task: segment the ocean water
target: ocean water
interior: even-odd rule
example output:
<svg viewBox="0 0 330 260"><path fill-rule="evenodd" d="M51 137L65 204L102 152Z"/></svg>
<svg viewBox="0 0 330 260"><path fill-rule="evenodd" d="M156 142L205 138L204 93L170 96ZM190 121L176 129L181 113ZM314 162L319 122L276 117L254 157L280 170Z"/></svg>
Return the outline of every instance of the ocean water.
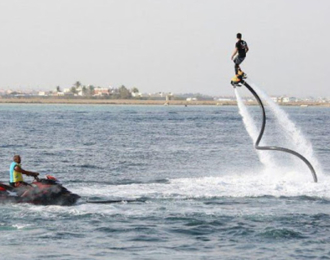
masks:
<svg viewBox="0 0 330 260"><path fill-rule="evenodd" d="M274 152L272 159L277 166L267 167L261 163L236 107L172 106L47 105L21 105L0 105L1 138L0 147L0 180L7 182L9 177L8 169L14 154L22 155L22 165L25 169L55 176L70 190L83 197L76 205L69 207L54 206L16 205L10 204L0 205L0 259L267 259L330 259L330 139L329 135L330 109L313 107L282 107L312 146L315 158L308 158L319 162L318 171L319 183L314 183L308 168L296 158ZM285 146L294 150L290 141L282 132L284 126L276 122L276 116L269 114L265 135L266 144ZM88 204L88 199L99 200L120 199L124 200L141 199L143 201L108 204ZM258 126L260 122L260 111L258 107L247 107Z"/></svg>

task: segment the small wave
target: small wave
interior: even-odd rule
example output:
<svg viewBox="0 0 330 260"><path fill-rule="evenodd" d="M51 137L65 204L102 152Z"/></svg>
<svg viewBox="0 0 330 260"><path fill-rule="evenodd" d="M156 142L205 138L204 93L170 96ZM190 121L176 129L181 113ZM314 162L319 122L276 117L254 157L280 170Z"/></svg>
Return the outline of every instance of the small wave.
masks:
<svg viewBox="0 0 330 260"><path fill-rule="evenodd" d="M292 197L286 196L281 196L278 198L287 200L289 199L304 201L316 201L321 203L328 204L330 203L330 199L326 199L315 196L301 195L303 196L290 196Z"/></svg>
<svg viewBox="0 0 330 260"><path fill-rule="evenodd" d="M7 145L0 145L0 148L16 148L25 147L25 145L13 144L9 144Z"/></svg>
<svg viewBox="0 0 330 260"><path fill-rule="evenodd" d="M101 169L103 168L95 165L87 164L83 164L81 165L74 165L72 166L82 168L93 169Z"/></svg>
<svg viewBox="0 0 330 260"><path fill-rule="evenodd" d="M85 180L72 180L68 182L70 183L81 184L96 185L100 185L100 188L104 188L106 185L115 186L121 185L126 186L124 185L141 184L152 184L156 183L163 184L168 184L170 183L169 179L159 179L143 181L139 180L125 179L120 179L122 180L117 180L112 182L110 181L105 181Z"/></svg>
<svg viewBox="0 0 330 260"><path fill-rule="evenodd" d="M317 151L322 152L329 152L330 150L329 148L318 148Z"/></svg>
<svg viewBox="0 0 330 260"><path fill-rule="evenodd" d="M328 221L329 219L329 214L321 213L317 214L313 216L312 215L312 219L315 221L323 220Z"/></svg>
<svg viewBox="0 0 330 260"><path fill-rule="evenodd" d="M279 229L273 229L269 228L268 230L259 235L265 238L278 240L297 239L302 239L307 237L302 234L302 233L292 230L283 228Z"/></svg>
<svg viewBox="0 0 330 260"><path fill-rule="evenodd" d="M133 110L122 110L117 112L119 113L117 114L123 114L128 115L132 114L133 115L138 114L138 112Z"/></svg>
<svg viewBox="0 0 330 260"><path fill-rule="evenodd" d="M92 146L96 144L96 142L87 142L82 144L85 146Z"/></svg>
<svg viewBox="0 0 330 260"><path fill-rule="evenodd" d="M19 230L28 229L32 226L29 224L16 224L12 225L0 225L0 231L4 231Z"/></svg>
<svg viewBox="0 0 330 260"><path fill-rule="evenodd" d="M57 155L57 153L51 152L43 152L43 155L46 156L53 156Z"/></svg>
<svg viewBox="0 0 330 260"><path fill-rule="evenodd" d="M246 201L235 201L231 200L229 201L225 200L227 201L221 200L212 200L210 201L205 201L204 204L207 205L213 205L222 206L231 205L229 206L238 205L245 205L249 203Z"/></svg>

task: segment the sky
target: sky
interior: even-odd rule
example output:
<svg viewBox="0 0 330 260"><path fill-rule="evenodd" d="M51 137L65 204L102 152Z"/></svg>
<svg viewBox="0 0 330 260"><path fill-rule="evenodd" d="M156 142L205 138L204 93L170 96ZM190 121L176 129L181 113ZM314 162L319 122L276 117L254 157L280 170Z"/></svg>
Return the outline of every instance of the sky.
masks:
<svg viewBox="0 0 330 260"><path fill-rule="evenodd" d="M251 80L270 95L286 95L300 97L330 97L327 76L330 53L329 43L330 0L130 0L0 0L0 89L27 90L53 90L57 86L68 88L78 81L86 85L91 84L104 87L117 87L124 85L129 88L136 87L142 92L200 93L210 95L234 95L229 81L234 75L234 64L230 59L235 47L237 32L242 33L244 39L248 44L250 51L241 66Z"/></svg>

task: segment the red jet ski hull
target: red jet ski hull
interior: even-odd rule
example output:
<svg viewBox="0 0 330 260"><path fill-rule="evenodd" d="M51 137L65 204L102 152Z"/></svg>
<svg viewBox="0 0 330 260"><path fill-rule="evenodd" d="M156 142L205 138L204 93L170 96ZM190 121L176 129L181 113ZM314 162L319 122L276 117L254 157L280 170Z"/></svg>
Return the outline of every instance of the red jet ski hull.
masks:
<svg viewBox="0 0 330 260"><path fill-rule="evenodd" d="M30 184L26 185L21 185L18 187L14 187L4 184L0 182L0 203L29 203L37 205L55 205L70 206L76 203L80 196L71 192L61 185L55 178L48 175L46 179L40 179L36 180Z"/></svg>

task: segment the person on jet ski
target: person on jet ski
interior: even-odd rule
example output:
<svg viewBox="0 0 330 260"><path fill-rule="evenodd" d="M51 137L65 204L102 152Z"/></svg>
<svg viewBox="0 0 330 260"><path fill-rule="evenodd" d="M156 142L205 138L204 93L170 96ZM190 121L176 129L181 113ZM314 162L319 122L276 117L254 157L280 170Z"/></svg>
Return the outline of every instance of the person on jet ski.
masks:
<svg viewBox="0 0 330 260"><path fill-rule="evenodd" d="M22 174L29 176L37 177L40 174L36 172L27 171L21 168L21 158L19 155L15 155L13 158L13 162L11 163L9 173L10 171L10 185L14 187L17 187L22 184L27 184L23 181L23 177Z"/></svg>

